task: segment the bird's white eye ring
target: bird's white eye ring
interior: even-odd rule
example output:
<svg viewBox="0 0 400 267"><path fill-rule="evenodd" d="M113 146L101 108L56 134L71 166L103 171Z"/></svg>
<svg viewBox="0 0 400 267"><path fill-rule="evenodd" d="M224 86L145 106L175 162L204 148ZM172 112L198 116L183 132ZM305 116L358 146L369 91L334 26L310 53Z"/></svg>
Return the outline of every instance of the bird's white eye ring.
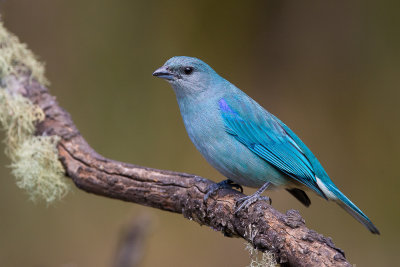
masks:
<svg viewBox="0 0 400 267"><path fill-rule="evenodd" d="M183 72L187 75L193 74L192 73L194 69L192 68L194 67L184 67Z"/></svg>

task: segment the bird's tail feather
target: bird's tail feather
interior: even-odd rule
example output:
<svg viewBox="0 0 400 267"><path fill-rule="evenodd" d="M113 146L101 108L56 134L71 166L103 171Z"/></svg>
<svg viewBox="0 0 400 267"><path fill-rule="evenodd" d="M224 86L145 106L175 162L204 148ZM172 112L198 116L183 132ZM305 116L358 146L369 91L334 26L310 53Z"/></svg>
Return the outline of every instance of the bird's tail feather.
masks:
<svg viewBox="0 0 400 267"><path fill-rule="evenodd" d="M374 234L380 234L379 230L376 227L364 213L351 201L342 193L340 191L336 186L330 186L330 190L337 198L336 203L340 206L361 223L367 228Z"/></svg>

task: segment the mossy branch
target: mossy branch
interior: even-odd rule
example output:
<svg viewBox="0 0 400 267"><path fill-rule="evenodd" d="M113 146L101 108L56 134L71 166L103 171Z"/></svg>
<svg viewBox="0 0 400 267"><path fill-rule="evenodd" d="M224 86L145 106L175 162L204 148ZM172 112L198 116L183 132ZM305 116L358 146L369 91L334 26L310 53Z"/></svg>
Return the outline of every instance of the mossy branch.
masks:
<svg viewBox="0 0 400 267"><path fill-rule="evenodd" d="M23 45L0 24L0 121L6 133L7 154L12 161L13 174L17 177L18 185L27 189L33 198L41 196L48 202L64 196L68 188L64 174L72 179L77 187L90 193L131 202L181 214L186 218L221 232L226 236L243 238L259 251L268 251L273 254L278 263L293 266L351 266L346 260L342 251L333 244L331 240L306 227L303 219L297 211L291 210L284 214L280 213L265 202L259 201L235 215L235 202L244 195L234 190L220 190L216 196L203 201L207 188L214 182L197 176L187 174L155 169L119 162L102 157L91 148L80 134L67 112L60 107L54 97L49 94L43 72L44 68L27 48Z"/></svg>

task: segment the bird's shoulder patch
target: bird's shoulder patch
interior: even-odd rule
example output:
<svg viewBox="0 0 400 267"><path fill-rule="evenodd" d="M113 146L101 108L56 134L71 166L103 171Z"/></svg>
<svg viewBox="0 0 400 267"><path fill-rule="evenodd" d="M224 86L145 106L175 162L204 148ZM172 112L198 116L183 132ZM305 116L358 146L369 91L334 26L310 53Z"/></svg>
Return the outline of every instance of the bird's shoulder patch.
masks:
<svg viewBox="0 0 400 267"><path fill-rule="evenodd" d="M302 150L282 126L279 121L267 111L248 97L224 97L218 101L220 112L226 128L226 132L233 136L250 150L276 168L287 175L311 188L319 194L324 197L324 194L316 182L315 173L311 163Z"/></svg>

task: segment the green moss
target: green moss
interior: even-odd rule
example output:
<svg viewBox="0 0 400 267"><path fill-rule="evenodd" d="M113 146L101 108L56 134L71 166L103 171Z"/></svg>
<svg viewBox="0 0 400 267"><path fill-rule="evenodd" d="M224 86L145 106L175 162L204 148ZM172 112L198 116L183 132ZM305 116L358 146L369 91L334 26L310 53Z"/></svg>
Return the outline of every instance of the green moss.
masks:
<svg viewBox="0 0 400 267"><path fill-rule="evenodd" d="M250 243L245 243L245 249L249 252L251 261L249 267L273 267L278 266L273 253L267 251L263 253L254 248L253 247Z"/></svg>
<svg viewBox="0 0 400 267"><path fill-rule="evenodd" d="M14 92L16 91L14 86L18 84L18 76L22 67L24 72L28 71L32 77L43 83L48 83L44 77L44 70L43 65L38 62L32 53L27 49L25 45L20 43L16 37L8 33L0 21L0 77L1 81L0 92L0 123L5 133L5 153L11 160L12 174L16 177L17 185L21 188L26 189L32 200L43 199L48 203L61 198L68 192L69 186L65 178L63 167L58 159L57 143L59 140L59 136L34 136L36 122L37 123L43 120L45 116L42 110L28 99Z"/></svg>

